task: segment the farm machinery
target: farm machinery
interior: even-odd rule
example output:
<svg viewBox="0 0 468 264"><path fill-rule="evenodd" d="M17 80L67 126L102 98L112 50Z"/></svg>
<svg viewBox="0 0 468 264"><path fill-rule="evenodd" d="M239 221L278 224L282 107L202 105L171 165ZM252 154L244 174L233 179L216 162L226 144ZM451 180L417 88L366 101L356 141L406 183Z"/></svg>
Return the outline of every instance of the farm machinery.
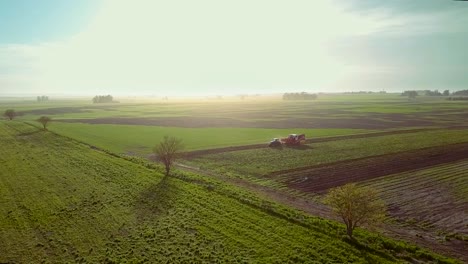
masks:
<svg viewBox="0 0 468 264"><path fill-rule="evenodd" d="M288 137L279 139L277 138L275 138L269 143L269 147L279 147L283 145L283 144L287 146L297 146L301 144L301 142L306 141L305 134L290 134Z"/></svg>

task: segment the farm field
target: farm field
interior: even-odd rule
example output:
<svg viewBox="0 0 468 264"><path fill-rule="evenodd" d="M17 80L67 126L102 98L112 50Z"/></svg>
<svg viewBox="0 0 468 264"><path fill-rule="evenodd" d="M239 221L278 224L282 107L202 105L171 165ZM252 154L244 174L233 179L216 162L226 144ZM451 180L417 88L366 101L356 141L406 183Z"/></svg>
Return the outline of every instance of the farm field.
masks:
<svg viewBox="0 0 468 264"><path fill-rule="evenodd" d="M291 169L296 171L299 167L306 169L311 166L316 166L329 163L335 163L343 161L413 150L446 145L468 142L468 134L465 130L459 129L452 129L450 130L444 130L428 131L412 133L399 133L395 135L387 135L375 137L367 137L352 139L336 140L304 145L298 148L286 148L278 149L264 148L249 150L220 153L213 155L204 155L190 159L189 163L221 172L234 171L244 174L262 176Z"/></svg>
<svg viewBox="0 0 468 264"><path fill-rule="evenodd" d="M462 241L468 241L468 159L466 159L457 162L447 163L426 169L395 174L362 182L363 185L369 186L379 191L383 199L387 201L390 213L394 218L404 225L414 225L419 229L434 233L441 237L444 240L459 240L459 246L463 246Z"/></svg>
<svg viewBox="0 0 468 264"><path fill-rule="evenodd" d="M382 1L183 1L33 1L4 1L0 1L0 150L0 264L71 263L135 264L144 263L286 263L347 263L468 264L468 53L466 49L468 38L468 0Z"/></svg>
<svg viewBox="0 0 468 264"><path fill-rule="evenodd" d="M20 120L33 121L44 114L55 120L50 130L79 140L83 140L98 147L120 153L143 156L150 154L153 146L166 134L178 136L183 138L188 151L251 144L265 144L274 137L282 137L290 133L305 133L310 138L394 130L464 126L468 125L464 102L445 101L444 98L422 98L416 101L408 101L407 98L392 94L375 94L373 95L321 95L317 101L304 101L290 102L268 97L249 97L243 101L237 98L228 98L221 100L164 101L156 99L138 100L132 98L122 99L121 103L107 104L95 104L81 100L59 100L40 103L25 100L21 101L1 101L1 110L12 108L21 113Z"/></svg>
<svg viewBox="0 0 468 264"><path fill-rule="evenodd" d="M184 143L187 151L191 151L201 149L227 147L261 143L268 139L288 134L291 129L273 129L251 128L234 128L220 127L192 128L169 127L140 125L136 126L129 125L99 124L67 123L62 123L56 122L50 130L72 138L82 140L93 145L119 153L132 155L147 156L152 152L152 147L158 143L164 135L170 135L184 139ZM371 131L358 129L296 129L317 137L324 137L365 133ZM134 135L136 136L125 137L122 135Z"/></svg>
<svg viewBox="0 0 468 264"><path fill-rule="evenodd" d="M25 101L1 101L0 106L5 109L14 108L21 114L16 121L3 122L5 135L10 135L9 144L25 144L4 155L13 157L26 147L35 150L25 159L31 163L20 174L25 176L30 169L41 178L37 184L51 197L35 212L42 215L28 221L31 212L20 207L15 219L25 226L33 222L48 223L53 219L54 227L44 227L38 247L42 249L34 258L46 258L48 252L66 260L83 259L87 261L122 260L142 260L150 255L169 262L196 259L203 261L271 262L272 245L286 249L278 253L278 260L291 259L291 248L296 248L294 261L302 263L309 257L324 262L340 262L341 253L324 255L323 246L299 233L316 232L290 216L300 214L299 219L321 226L327 232L319 232L324 241L333 239L339 249L327 249L327 252L350 251L345 257L365 262L373 259L380 263L421 258L414 250L401 254L375 244L374 235L360 231L359 236L375 253L364 252L344 240L335 222L318 220L315 215L336 220L320 199L329 189L350 182L356 182L379 190L389 207L389 217L379 232L394 238L404 240L468 262L466 232L466 158L468 154L468 109L465 102L454 102L439 98L419 98L413 102L396 95L369 95L323 95L316 101L286 102L273 98L225 99L218 101L200 101L123 100L118 104L92 104L82 100L52 101L42 104ZM185 147L183 159L176 161L179 171L171 178L162 177L157 167L143 165L152 159L151 150L165 134L183 139ZM78 225L92 225L89 219L106 219L118 218L114 224L88 227L90 236L98 236L92 250L72 232L58 231L60 224L72 229L69 224L78 220ZM294 148L271 149L267 147L268 140L285 136L290 133L306 133L307 144ZM44 214L45 203L55 205L48 211L65 210L72 217L71 222L61 222L55 214ZM53 118L47 133L38 133L36 119L44 114ZM69 182L81 193L68 195L61 201L64 192L55 182L63 187ZM276 241L274 232L295 234L296 238ZM33 155L45 152L45 145L50 145L58 155ZM171 196L159 206L151 206L147 202ZM188 253L193 244L184 244L187 239L196 244L199 254ZM79 217L69 213L70 204L85 216ZM14 192L4 196L22 199L28 195ZM53 245L48 242L49 237L66 237ZM283 216L270 212L272 204L281 211ZM152 242L157 240L165 242L156 248ZM8 247L16 250L19 242L13 242ZM39 172L40 168L51 169L51 173ZM90 174L92 182L81 183ZM36 159L47 158L51 165ZM60 156L64 161L52 162ZM70 254L70 245L77 247ZM165 191L178 194L173 197ZM231 222L218 216L226 216ZM40 220L43 215L50 218ZM454 217L448 218L447 211ZM88 237L83 240L96 240Z"/></svg>
<svg viewBox="0 0 468 264"><path fill-rule="evenodd" d="M163 177L158 169L147 168L118 157L109 155L78 142L40 130L21 122L3 120L0 124L0 161L3 168L0 172L0 234L1 262L41 262L46 260L52 262L138 262L151 260L163 263L194 261L215 262L240 262L277 263L292 262L304 263L323 262L373 262L386 263L405 262L409 260L449 263L454 261L406 244L394 241L366 232L358 232L358 238L365 245L356 246L344 239L340 231L342 227L336 223L304 215L291 209L286 209L273 213L273 209L265 210L251 202L258 198L224 185L207 188L201 180L186 180L193 176ZM295 214L295 220L288 217Z"/></svg>

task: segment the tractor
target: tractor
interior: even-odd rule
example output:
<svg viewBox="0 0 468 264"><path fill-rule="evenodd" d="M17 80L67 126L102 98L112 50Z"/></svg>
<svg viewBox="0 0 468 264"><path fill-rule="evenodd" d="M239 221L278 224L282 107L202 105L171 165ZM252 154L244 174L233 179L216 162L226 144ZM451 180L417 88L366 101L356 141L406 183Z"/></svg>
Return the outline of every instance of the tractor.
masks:
<svg viewBox="0 0 468 264"><path fill-rule="evenodd" d="M288 137L279 139L278 138L274 138L269 144L269 147L279 147L283 145L283 144L287 146L297 146L301 144L301 142L306 141L305 134L290 134Z"/></svg>
<svg viewBox="0 0 468 264"><path fill-rule="evenodd" d="M269 147L280 147L282 146L282 142L277 138L274 138L271 142L270 140Z"/></svg>

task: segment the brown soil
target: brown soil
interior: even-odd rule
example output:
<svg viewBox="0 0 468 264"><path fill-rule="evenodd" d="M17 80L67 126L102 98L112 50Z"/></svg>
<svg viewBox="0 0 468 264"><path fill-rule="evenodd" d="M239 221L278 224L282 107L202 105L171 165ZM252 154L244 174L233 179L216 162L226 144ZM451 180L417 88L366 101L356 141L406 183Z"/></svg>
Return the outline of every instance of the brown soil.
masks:
<svg viewBox="0 0 468 264"><path fill-rule="evenodd" d="M323 192L330 188L352 182L356 182L411 170L416 170L436 165L468 158L468 143L461 143L444 146L427 148L392 154L388 154L344 161L322 165L298 168L271 173L269 176L277 178L292 188L307 192Z"/></svg>

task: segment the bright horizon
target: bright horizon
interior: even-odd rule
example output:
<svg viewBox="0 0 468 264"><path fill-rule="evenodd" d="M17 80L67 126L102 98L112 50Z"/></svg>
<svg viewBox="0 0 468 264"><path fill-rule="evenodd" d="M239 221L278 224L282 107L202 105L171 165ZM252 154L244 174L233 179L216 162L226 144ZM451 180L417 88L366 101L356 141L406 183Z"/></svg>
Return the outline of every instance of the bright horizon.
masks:
<svg viewBox="0 0 468 264"><path fill-rule="evenodd" d="M379 91L396 92L409 89L420 90L428 89L457 90L468 88L468 54L466 50L468 43L468 3L455 1L419 0L410 1L378 1L372 0L346 1L319 0L315 1L216 1L212 0L192 1L111 0L66 2L58 0L1 1L0 6L0 17L4 23L0 28L0 95L42 94L87 95L94 94L188 96L255 94L268 94L288 92L316 92Z"/></svg>

